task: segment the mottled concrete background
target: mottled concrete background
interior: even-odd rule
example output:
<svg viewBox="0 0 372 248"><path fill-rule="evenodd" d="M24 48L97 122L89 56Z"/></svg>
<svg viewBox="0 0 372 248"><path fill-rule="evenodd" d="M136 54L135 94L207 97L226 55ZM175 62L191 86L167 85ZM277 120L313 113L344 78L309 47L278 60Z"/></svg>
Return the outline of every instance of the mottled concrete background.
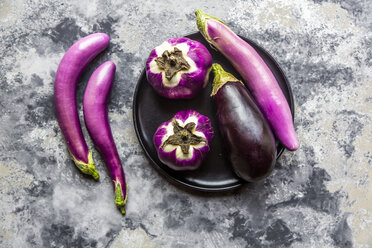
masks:
<svg viewBox="0 0 372 248"><path fill-rule="evenodd" d="M82 0L65 3L56 0L40 1L1 0L0 6L0 247L203 247L372 247L372 124L372 37L371 0L325 1L272 0L232 1L155 1L124 1ZM271 177L261 182L246 186L233 194L209 195L190 193L171 185L150 166L137 141L133 127L131 109L133 92L144 63L151 49L166 39L197 31L193 11L199 8L220 17L235 31L256 41L274 55L286 73L292 86L296 104L295 125L302 147L294 153L285 152ZM90 74L101 62L111 59L117 64L117 73L109 108L112 129L130 186L127 213L124 218L114 206L111 183L102 160L94 149L94 158L102 179L99 184L80 174L69 157L54 115L53 102L53 81L58 64L67 48L81 37L99 30L108 33L112 40L109 50L95 60L86 71L78 87L78 100L80 113L83 92ZM92 144L84 128L84 133L91 148Z"/></svg>

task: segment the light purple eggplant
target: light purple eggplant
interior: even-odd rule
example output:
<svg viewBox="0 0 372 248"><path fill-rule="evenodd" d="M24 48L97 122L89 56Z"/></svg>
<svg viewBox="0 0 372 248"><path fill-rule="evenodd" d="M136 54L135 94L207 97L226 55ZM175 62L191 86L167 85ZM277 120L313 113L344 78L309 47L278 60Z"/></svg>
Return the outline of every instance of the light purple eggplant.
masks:
<svg viewBox="0 0 372 248"><path fill-rule="evenodd" d="M212 66L212 57L206 47L199 42L186 38L173 38L164 42L160 45L152 50L146 64L146 74L148 81L157 93L164 97L172 99L188 99L197 95L207 85L211 64Z"/></svg>
<svg viewBox="0 0 372 248"><path fill-rule="evenodd" d="M244 81L250 90L258 106L271 127L274 133L280 141L287 149L292 150L298 149L299 145L293 125L293 121L290 109L285 97L278 84L273 74L269 68L253 47L238 36L219 19L209 15L200 10L196 11L198 29L208 42L220 51L231 63L244 79Z"/></svg>
<svg viewBox="0 0 372 248"><path fill-rule="evenodd" d="M209 118L193 110L185 110L176 113L172 119L161 124L156 131L153 138L154 144L157 150L160 161L175 170L195 170L200 166L210 149L209 145L214 135L213 129Z"/></svg>
<svg viewBox="0 0 372 248"><path fill-rule="evenodd" d="M81 39L71 46L62 59L56 73L54 87L54 97L56 114L58 122L72 158L76 165L83 173L91 175L97 180L99 179L99 175L95 168L91 152L88 148L82 133L77 110L76 101L76 87L79 77L86 66L101 52L108 46L110 40L107 34L100 33L96 33L87 36Z"/></svg>
<svg viewBox="0 0 372 248"><path fill-rule="evenodd" d="M105 162L112 180L115 194L115 202L117 206L124 215L125 210L124 208L127 200L127 186L124 173L118 152L117 151L112 134L109 123L107 109L107 102L114 77L116 67L114 63L110 61L107 61L100 66L94 71L89 80L84 94L83 105L85 123L88 131L96 147L101 154Z"/></svg>

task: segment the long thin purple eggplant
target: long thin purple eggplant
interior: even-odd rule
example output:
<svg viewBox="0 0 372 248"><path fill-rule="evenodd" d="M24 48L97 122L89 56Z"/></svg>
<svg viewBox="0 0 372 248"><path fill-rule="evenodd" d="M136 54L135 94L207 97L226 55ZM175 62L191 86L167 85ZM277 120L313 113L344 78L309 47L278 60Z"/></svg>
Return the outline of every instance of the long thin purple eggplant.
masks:
<svg viewBox="0 0 372 248"><path fill-rule="evenodd" d="M275 134L281 142L287 149L292 150L298 149L299 145L294 128L290 109L285 97L278 84L273 74L269 68L253 47L239 37L219 19L209 15L200 10L196 11L198 29L208 42L218 49L232 64L239 73L243 77L244 81L250 90L259 108L269 123Z"/></svg>
<svg viewBox="0 0 372 248"><path fill-rule="evenodd" d="M115 197L115 202L117 206L124 215L126 209L124 209L127 199L127 186L120 158L115 145L109 123L107 109L107 101L115 74L116 65L110 61L104 63L94 71L89 80L84 94L83 105L84 118L87 129L95 145L100 152L107 166L111 178L113 182Z"/></svg>
<svg viewBox="0 0 372 248"><path fill-rule="evenodd" d="M58 122L72 158L76 165L83 173L91 175L97 180L99 179L99 175L95 168L91 152L88 148L82 133L77 110L76 101L76 87L80 75L84 69L93 59L109 45L110 38L105 34L101 33L97 33L84 37L71 46L62 59L56 72L54 88L54 94L55 108Z"/></svg>
<svg viewBox="0 0 372 248"><path fill-rule="evenodd" d="M250 96L248 91L241 81L237 80L232 74L228 73L218 64L212 64L212 70L215 76L213 83L212 95L217 108L217 115L220 131L224 139L231 163L236 174L247 181L253 182L268 176L274 167L276 159L276 149L274 137L268 124L260 111Z"/></svg>

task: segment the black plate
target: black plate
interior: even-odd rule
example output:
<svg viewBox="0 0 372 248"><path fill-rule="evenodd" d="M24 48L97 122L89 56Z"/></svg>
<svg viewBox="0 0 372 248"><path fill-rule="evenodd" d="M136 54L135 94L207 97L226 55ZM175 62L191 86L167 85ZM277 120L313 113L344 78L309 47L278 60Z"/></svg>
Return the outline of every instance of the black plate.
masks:
<svg viewBox="0 0 372 248"><path fill-rule="evenodd" d="M133 104L133 112L134 124L137 136L142 147L155 168L167 178L176 183L192 189L203 191L222 191L234 189L240 187L244 182L234 174L230 165L226 152L224 151L220 133L219 133L217 120L215 114L215 108L211 97L209 96L211 92L213 76L211 74L208 86L195 98L188 100L172 100L161 97L155 92L149 84L146 77L145 70L143 70L138 82L134 95ZM153 143L153 135L160 124L171 119L178 111L192 109L204 115L208 116L211 120L215 134L214 138L210 145L211 149L206 159L198 170L191 171L186 171L182 172L172 170L162 163L158 158L156 149ZM289 104L293 117L294 115L294 102L290 86L286 77L273 57L261 47L247 38L241 37L255 48L255 49L264 60L271 70L276 78ZM227 59L220 53L212 48L205 40L200 33L196 33L185 36L186 37L198 41L205 45L211 54L214 62L221 64L224 69L241 79L240 75L236 71ZM277 140L277 159L285 149Z"/></svg>

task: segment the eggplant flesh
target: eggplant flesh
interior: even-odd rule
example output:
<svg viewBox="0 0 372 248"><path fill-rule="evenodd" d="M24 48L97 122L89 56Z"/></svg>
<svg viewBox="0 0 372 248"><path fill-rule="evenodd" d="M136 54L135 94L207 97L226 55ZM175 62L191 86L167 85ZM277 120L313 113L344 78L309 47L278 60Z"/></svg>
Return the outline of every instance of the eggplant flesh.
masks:
<svg viewBox="0 0 372 248"><path fill-rule="evenodd" d="M244 87L240 81L229 81L219 88L217 92L214 96L219 124L220 131L225 141L226 147L229 153L230 161L236 174L243 179L250 182L259 180L269 175L274 167L276 159L276 149L275 140L268 124L260 111L250 96L248 90Z"/></svg>

